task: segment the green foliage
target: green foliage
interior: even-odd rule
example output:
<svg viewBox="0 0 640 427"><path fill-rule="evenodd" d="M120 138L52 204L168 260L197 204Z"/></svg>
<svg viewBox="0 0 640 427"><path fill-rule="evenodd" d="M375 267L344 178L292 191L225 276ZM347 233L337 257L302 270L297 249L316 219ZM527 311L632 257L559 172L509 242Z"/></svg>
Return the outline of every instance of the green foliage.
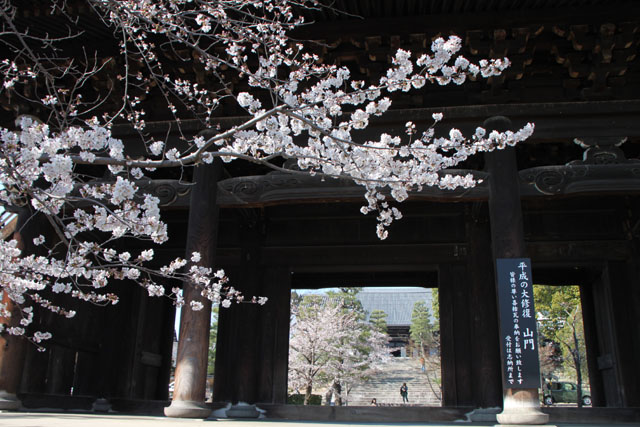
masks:
<svg viewBox="0 0 640 427"><path fill-rule="evenodd" d="M424 301L417 301L414 305L412 313L412 323L410 327L410 334L411 338L418 346L421 355L423 355L433 343L433 326L431 322L429 310Z"/></svg>
<svg viewBox="0 0 640 427"><path fill-rule="evenodd" d="M561 358L556 353L552 356L559 359L559 364L565 372L573 372L579 389L582 385L583 378L588 378L585 341L580 298L580 291L578 286L543 286L535 285L534 290L534 295L537 313L540 313L538 321L539 327L540 343L546 343L547 347L553 345L560 350ZM552 364L544 358L548 357L543 346L541 353L541 363L544 373L545 363Z"/></svg>
<svg viewBox="0 0 640 427"><path fill-rule="evenodd" d="M372 311L369 318L369 321L374 329L382 333L387 333L387 321L386 323L387 314L382 310L377 309Z"/></svg>
<svg viewBox="0 0 640 427"><path fill-rule="evenodd" d="M439 299L439 290L436 286L436 288L432 288L432 298L431 303L433 316L435 320L434 321L433 328L434 330L438 330L440 329L439 320L440 322Z"/></svg>
<svg viewBox="0 0 640 427"><path fill-rule="evenodd" d="M294 290L294 291L291 292L291 298L290 303L292 310L294 307L298 307L302 301L303 297L302 295L298 294L298 292Z"/></svg>
<svg viewBox="0 0 640 427"><path fill-rule="evenodd" d="M287 397L287 404L299 405L303 405L305 396L304 394L292 394ZM310 399L308 405L321 405L322 397L321 395L311 394Z"/></svg>
<svg viewBox="0 0 640 427"><path fill-rule="evenodd" d="M366 322L366 313L356 295L362 288L340 288L321 295L307 294L302 296L292 295L292 302L296 302L294 325L305 325L299 329L300 335L294 333L290 342L289 384L290 390L307 390L303 396L309 396L313 387L324 384L331 387L332 392L336 394L336 405L341 405L343 394L348 393L353 384L367 379L369 374L384 357L388 357L385 312L380 310L374 315L375 325ZM327 340L320 348L306 349L304 343L313 343L317 339ZM312 334L303 339L301 343L291 344L302 335L303 331ZM305 323L327 326L316 331ZM326 313L327 309L334 311L329 317ZM297 351L292 359L292 350ZM322 331L322 336L315 337ZM304 397L300 403L304 405ZM311 355L307 350L313 350Z"/></svg>
<svg viewBox="0 0 640 427"><path fill-rule="evenodd" d="M215 365L217 340L218 322L219 308L216 304L212 309L211 323L210 326L209 346L208 357L207 374L210 375L214 373Z"/></svg>
<svg viewBox="0 0 640 427"><path fill-rule="evenodd" d="M360 287L348 288L342 287L335 291L328 291L327 296L332 299L339 301L344 309L357 314L358 320L364 320L366 317L366 313L362 304L358 299L357 294L363 289Z"/></svg>

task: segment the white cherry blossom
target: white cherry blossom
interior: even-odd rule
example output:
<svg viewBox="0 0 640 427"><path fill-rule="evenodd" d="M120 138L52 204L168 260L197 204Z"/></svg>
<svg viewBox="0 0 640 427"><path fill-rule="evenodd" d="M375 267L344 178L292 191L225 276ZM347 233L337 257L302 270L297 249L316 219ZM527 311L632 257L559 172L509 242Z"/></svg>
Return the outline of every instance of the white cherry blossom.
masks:
<svg viewBox="0 0 640 427"><path fill-rule="evenodd" d="M15 127L0 129L0 203L11 209L29 205L49 225L51 233L31 240L40 252L20 249L15 240L0 241L0 288L20 309L24 325L7 327L5 333L23 335L34 321L27 305L34 304L69 318L76 313L50 302L45 291L67 294L87 302L104 305L118 303L118 296L105 291L113 281L126 280L139 284L152 296L167 296L194 309L203 308L202 301L186 301L174 287L169 293L169 281L178 279L198 288L202 297L226 307L245 298L230 286L224 272L202 264L197 252L159 266L154 263L154 246L169 239L157 197L146 193L142 183L145 173L167 168L183 168L220 159L226 162L242 158L283 172L281 159L295 159L299 170L289 172L350 179L365 189L363 214L376 212L378 238L387 238L389 225L403 216L390 202L401 202L426 185L445 189L468 188L476 184L472 175L453 175L442 172L475 154L514 145L533 134L533 124L502 133L478 128L472 136L453 129L444 137L435 137L434 126L445 118L440 112L432 114L433 124L425 129L409 121L405 132L375 136L363 133L370 123L393 107L391 98L433 84L461 84L468 78L486 78L500 74L510 64L507 58L479 60L476 64L460 55L460 37L434 38L430 52L395 51L388 69L378 81L357 81L348 68L324 62L301 42L288 39L288 32L305 23L301 11L322 6L313 0L284 0L195 2L191 0L85 0L91 10L113 33L115 57L68 61L63 47L82 35L70 13L69 33L59 40L48 34L8 31L0 34L0 43L12 45L16 39L54 48L43 51L5 49L0 62L2 95L38 106L42 117L20 116ZM149 135L145 99L153 99L174 121L181 144ZM123 92L98 93L93 101L79 94L99 83L108 65L125 64L111 72ZM222 104L234 102L246 116L232 127L217 129L212 120ZM140 137L138 154L131 156L130 141L113 136L113 125L127 121ZM12 24L19 2L10 0L1 3L5 24ZM210 132L197 135L182 126L184 118L195 118ZM139 239L150 247L123 250L125 239ZM205 73L207 84L180 71L182 66ZM86 176L86 164L104 168L104 176ZM36 344L49 338L47 332L27 332ZM265 298L246 298L247 302L266 303ZM65 1L47 3L64 9ZM174 57L181 52L190 52L183 58ZM0 314L11 315L2 305ZM174 65L187 57L189 63Z"/></svg>

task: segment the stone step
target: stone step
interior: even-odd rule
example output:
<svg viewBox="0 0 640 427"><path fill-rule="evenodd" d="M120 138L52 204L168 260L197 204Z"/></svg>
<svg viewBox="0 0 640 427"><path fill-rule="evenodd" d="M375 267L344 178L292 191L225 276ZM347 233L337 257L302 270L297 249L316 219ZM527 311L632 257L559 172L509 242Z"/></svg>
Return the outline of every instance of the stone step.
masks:
<svg viewBox="0 0 640 427"><path fill-rule="evenodd" d="M375 397L380 406L440 406L441 403L427 382L427 376L433 382L439 375L433 372L422 373L418 359L402 358L395 358L387 364L380 367L380 371L374 374L367 382L355 386L351 391L348 398L348 405L353 406L369 406L371 401ZM408 391L409 404L403 403L399 390L403 383L407 383Z"/></svg>

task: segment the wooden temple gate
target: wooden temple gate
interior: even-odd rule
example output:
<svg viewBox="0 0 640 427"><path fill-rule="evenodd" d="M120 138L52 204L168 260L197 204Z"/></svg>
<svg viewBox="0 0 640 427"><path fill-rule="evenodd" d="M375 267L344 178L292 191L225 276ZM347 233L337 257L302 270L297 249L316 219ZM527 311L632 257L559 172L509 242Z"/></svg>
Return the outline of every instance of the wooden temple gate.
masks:
<svg viewBox="0 0 640 427"><path fill-rule="evenodd" d="M373 80L386 65L388 52L400 46L423 48L434 34L452 32L463 36L467 56L509 56L514 64L503 76L444 91L425 89L425 95L397 101L396 109L372 125L371 132L401 130L408 119L419 125L429 124L432 112L445 112L445 125L468 131L492 116L507 116L516 128L529 121L536 123L534 138L511 152L512 175L502 176L492 191L489 179L504 173L503 163L477 157L462 166L484 181L474 189L449 191L426 188L400 206L405 218L391 226L389 239L381 243L375 236L375 219L359 214L363 191L353 183L269 172L244 165L200 166L194 174L195 187L169 177L144 184L162 200L172 246L156 251L167 260L196 247L213 266L225 268L235 286L246 295L268 296L268 305L234 305L220 313L213 402L250 402L274 409L286 401L290 290L297 287L320 287L345 277L382 285L436 283L440 291L443 400L444 407L494 407L503 405L494 268L495 247L510 247L499 239L521 242L520 249L532 259L534 282L555 285L580 284L593 407L640 407L640 263L638 258L640 229L640 62L636 56L640 38L639 7L623 2L592 1L593 6L563 9L547 6L528 12L525 7L494 16L486 2L476 2L486 13L450 9L415 18L405 11L383 17L359 11L368 18L349 26L328 20L300 31L299 37L325 40L325 60L352 65ZM0 389L18 393L26 406L75 405L81 400L109 399L114 409L138 411L167 403L175 310L169 301L148 298L143 289L118 284L121 303L108 309L77 306L78 318L68 322L44 316L39 326L55 333L48 352L40 353L33 348L20 349L25 365L17 379L0 376ZM204 404L209 308L197 313L183 311L179 360L188 361L176 371L173 415L187 416ZM16 367L6 348L0 354L0 370ZM149 125L157 135L166 135L169 123ZM131 130L115 128L124 138ZM510 220L521 209L521 221Z"/></svg>

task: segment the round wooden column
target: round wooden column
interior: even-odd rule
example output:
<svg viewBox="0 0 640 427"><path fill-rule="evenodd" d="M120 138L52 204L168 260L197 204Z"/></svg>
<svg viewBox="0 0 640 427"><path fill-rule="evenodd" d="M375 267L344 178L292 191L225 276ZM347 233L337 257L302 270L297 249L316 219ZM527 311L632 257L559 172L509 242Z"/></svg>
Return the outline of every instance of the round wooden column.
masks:
<svg viewBox="0 0 640 427"><path fill-rule="evenodd" d="M21 408L21 403L17 396L18 389L21 382L28 341L21 337L4 334L0 336L0 410L13 410ZM22 229L32 214L26 209L21 209L16 221L15 230L12 238L18 242L17 247L23 251L33 251L33 245L28 243L32 241L34 231L23 236ZM0 298L12 315L10 319L0 317L0 323L4 323L8 327L15 326L19 326L20 312L20 307L13 302L6 294L0 292ZM32 229L38 228L33 225Z"/></svg>
<svg viewBox="0 0 640 427"><path fill-rule="evenodd" d="M494 261L499 258L515 258L526 257L526 250L524 237L522 211L519 190L519 179L514 148L510 147L502 150L496 150L485 155L486 168L489 173L489 211ZM548 422L549 416L541 412L538 389L517 389L505 388L503 394L503 412L497 415L497 421L501 424L517 425L544 424ZM506 117L494 117L487 120L484 125L488 132L493 130L504 131L510 129L511 123Z"/></svg>
<svg viewBox="0 0 640 427"><path fill-rule="evenodd" d="M6 334L7 335L0 335L0 410L13 410L21 408L21 403L16 394L21 380L26 352L26 347L27 343L26 339ZM0 318L0 322L11 325L17 324L17 321L20 317L20 309L4 294L1 300L12 314L12 319Z"/></svg>
<svg viewBox="0 0 640 427"><path fill-rule="evenodd" d="M211 306L211 302L200 295L200 290L185 281L183 285L183 293L186 304L182 309L181 314L174 393L171 405L164 410L165 416L183 418L207 418L212 410L206 406L205 399ZM191 194L186 251L186 258L190 260L192 252L199 252L201 256L200 265L213 268L218 225L218 209L216 203L217 185L222 169L221 162L217 159L213 164L196 166L194 173L194 184ZM189 305L191 301L200 301L204 307L198 311L192 310Z"/></svg>

